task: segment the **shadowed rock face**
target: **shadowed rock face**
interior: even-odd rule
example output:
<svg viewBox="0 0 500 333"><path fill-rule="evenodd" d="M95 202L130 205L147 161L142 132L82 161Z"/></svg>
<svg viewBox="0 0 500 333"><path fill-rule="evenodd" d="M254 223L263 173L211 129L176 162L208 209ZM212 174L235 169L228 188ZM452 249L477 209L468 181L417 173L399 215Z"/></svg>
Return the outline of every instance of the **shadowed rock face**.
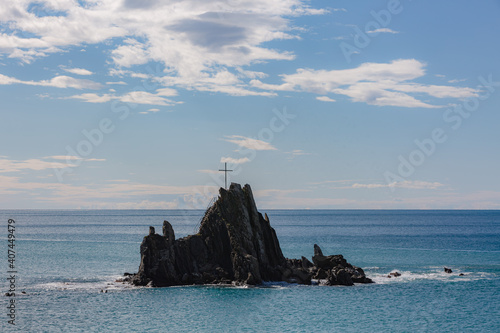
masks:
<svg viewBox="0 0 500 333"><path fill-rule="evenodd" d="M324 257L319 246L314 245L314 264L304 257L300 259L286 259L283 255L275 231L270 225L268 216L263 217L257 210L250 185L245 185L242 189L239 184L232 183L229 190L220 189L218 199L206 212L197 234L176 240L173 228L167 220L163 223L163 236L156 234L154 228L150 227L149 235L145 237L141 245L141 261L138 273L124 279L136 285L165 286L199 284L244 284L255 285L267 281L283 281L310 284L312 278L323 280L324 285L351 285L355 282L368 283L373 282L365 276L362 269L351 265L340 255Z"/></svg>

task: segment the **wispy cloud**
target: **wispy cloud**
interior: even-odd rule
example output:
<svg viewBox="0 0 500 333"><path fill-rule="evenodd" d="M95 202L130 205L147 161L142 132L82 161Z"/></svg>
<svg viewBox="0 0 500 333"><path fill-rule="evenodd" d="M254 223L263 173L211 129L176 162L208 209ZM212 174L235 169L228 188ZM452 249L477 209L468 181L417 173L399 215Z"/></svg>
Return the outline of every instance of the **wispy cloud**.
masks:
<svg viewBox="0 0 500 333"><path fill-rule="evenodd" d="M77 79L72 77L66 76L57 76L49 80L33 81L25 81L21 80L11 77L0 74L0 85L22 84L26 85L39 86L53 87L62 88L87 89L91 89L96 90L102 88L102 84L86 79Z"/></svg>
<svg viewBox="0 0 500 333"><path fill-rule="evenodd" d="M89 75L93 75L94 73L86 69L78 68L67 68L63 66L60 68L67 72L78 75L88 76Z"/></svg>
<svg viewBox="0 0 500 333"><path fill-rule="evenodd" d="M110 101L115 98L115 96L108 94L101 94L101 95L93 93L85 93L83 94L70 96L65 98L68 99L77 99L82 100L89 103L105 103Z"/></svg>
<svg viewBox="0 0 500 333"><path fill-rule="evenodd" d="M336 102L336 100L328 97L329 96L320 96L316 97L317 100L325 102Z"/></svg>
<svg viewBox="0 0 500 333"><path fill-rule="evenodd" d="M245 163L250 162L250 159L246 157L237 159L229 157L222 157L220 161L222 163L238 164L242 164Z"/></svg>
<svg viewBox="0 0 500 333"><path fill-rule="evenodd" d="M48 159L63 160L67 161L70 160L80 160L84 158L78 156L64 155L55 155L53 156L48 156L44 157L44 159Z"/></svg>
<svg viewBox="0 0 500 333"><path fill-rule="evenodd" d="M353 184L348 188L359 189L367 189L390 188L414 189L437 189L445 185L438 182L416 181L402 181L400 182L395 182L388 184L367 184L357 183Z"/></svg>
<svg viewBox="0 0 500 333"><path fill-rule="evenodd" d="M364 200L356 199L315 196L300 196L286 193L275 192L275 195L264 196L262 200L256 195L259 207L264 209L277 207L295 209L299 208L359 209L462 209L500 209L500 192L496 191L478 191L465 194L461 194L450 192L437 194L433 196L426 195L421 197L401 198L394 200L394 198L368 199Z"/></svg>
<svg viewBox="0 0 500 333"><path fill-rule="evenodd" d="M387 33L396 34L400 32L396 31L395 31L391 29L387 28L379 28L374 30L368 31L366 32L370 34Z"/></svg>
<svg viewBox="0 0 500 333"><path fill-rule="evenodd" d="M293 150L290 152L284 152L289 155L289 159L292 159L299 156L310 155L312 154L310 153L308 153L302 150Z"/></svg>
<svg viewBox="0 0 500 333"><path fill-rule="evenodd" d="M154 93L143 91L133 91L123 94L125 95L104 94L87 93L65 97L65 99L79 99L89 103L105 103L115 99L126 103L149 105L172 106L183 102L174 101L163 96L168 95L174 95L173 91L176 91L168 88L166 89L159 89ZM149 109L152 110L160 110L158 109ZM147 111L150 112L157 112L155 111Z"/></svg>
<svg viewBox="0 0 500 333"><path fill-rule="evenodd" d="M69 155L65 156L61 155L55 155L53 156L46 156L41 159L37 158L33 158L24 160L14 160L7 157L0 157L0 173L8 173L19 172L27 170L38 171L56 168L62 169L60 168L74 167L77 160L82 160L92 162L103 162L107 159L91 158L85 159L77 156L73 156ZM65 161L64 163L57 161Z"/></svg>
<svg viewBox="0 0 500 333"><path fill-rule="evenodd" d="M132 91L118 98L120 101L128 103L144 104L151 105L155 105L170 106L176 103L171 100L165 98L158 94L155 94L143 91Z"/></svg>
<svg viewBox="0 0 500 333"><path fill-rule="evenodd" d="M118 81L112 82L114 81L109 81L105 83L108 85L127 85L127 83L123 81Z"/></svg>
<svg viewBox="0 0 500 333"><path fill-rule="evenodd" d="M465 80L467 79L451 79L453 80L448 80L448 83L453 83L451 84L456 83L467 81Z"/></svg>
<svg viewBox="0 0 500 333"><path fill-rule="evenodd" d="M317 182L312 182L308 184L315 185L327 185L331 184L335 185L330 189L371 189L390 188L413 189L436 189L444 187L445 185L441 183L437 182L419 181L421 180L411 181L406 181L394 182L389 184L383 183L367 183L368 179L349 179L345 180L333 180Z"/></svg>
<svg viewBox="0 0 500 333"><path fill-rule="evenodd" d="M37 171L55 168L63 168L75 165L65 163L55 162L50 162L39 159L15 160L11 160L4 158L0 158L0 173L4 173L19 172L25 170L32 170Z"/></svg>
<svg viewBox="0 0 500 333"><path fill-rule="evenodd" d="M227 136L222 140L229 142L234 143L241 147L259 151L262 150L277 150L277 148L276 148L269 143L261 140L251 138L238 135L230 135L232 136Z"/></svg>
<svg viewBox="0 0 500 333"><path fill-rule="evenodd" d="M156 108L153 108L149 109L145 111L139 112L139 114L146 114L155 113L160 111L161 110Z"/></svg>

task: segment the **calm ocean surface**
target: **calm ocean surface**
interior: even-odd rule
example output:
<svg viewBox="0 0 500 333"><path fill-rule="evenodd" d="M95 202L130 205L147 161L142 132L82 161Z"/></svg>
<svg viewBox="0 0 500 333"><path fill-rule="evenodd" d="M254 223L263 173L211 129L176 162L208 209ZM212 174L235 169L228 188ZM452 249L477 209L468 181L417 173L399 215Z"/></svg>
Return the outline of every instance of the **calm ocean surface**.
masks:
<svg viewBox="0 0 500 333"><path fill-rule="evenodd" d="M84 210L67 211L46 210L0 210L2 234L0 265L2 296L0 331L41 332L113 332L124 331L175 332L304 332L309 331L326 332L363 331L370 332L463 331L500 332L500 211L380 211L338 210L266 210L277 233L284 255L289 258L312 257L314 243L319 244L325 254L343 254L350 263L362 267L375 284L350 287L328 287L273 284L258 288L243 288L208 286L161 288L134 288L114 281L125 272L136 272L140 263L139 246L150 224L160 230L164 218L172 222L177 238L196 232L204 211L168 210ZM3 296L7 289L7 220L15 219L17 291L26 291L26 295L16 294L16 329L7 323L8 297ZM401 272L401 277L389 279L386 274L394 270ZM443 265L452 268L453 274L443 273Z"/></svg>

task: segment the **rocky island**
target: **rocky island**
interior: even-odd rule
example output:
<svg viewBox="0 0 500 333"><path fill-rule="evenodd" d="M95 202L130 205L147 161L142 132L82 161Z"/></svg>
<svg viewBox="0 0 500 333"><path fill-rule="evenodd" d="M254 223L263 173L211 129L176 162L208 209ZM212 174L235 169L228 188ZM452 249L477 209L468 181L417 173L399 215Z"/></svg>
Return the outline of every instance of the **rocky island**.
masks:
<svg viewBox="0 0 500 333"><path fill-rule="evenodd" d="M271 226L267 214L263 215L257 211L251 188L248 184L243 187L233 182L228 190L221 188L218 198L212 206L208 208L201 222L198 233L176 240L173 228L168 221L164 221L162 235L155 233L154 227L150 227L149 235L145 236L140 247L141 261L138 273L128 275L125 280L137 286L147 286L160 287L180 285L209 284L258 285L265 281L283 281L291 283L308 284L315 282L326 285L344 285L349 286L355 283L372 283L361 268L351 265L340 255L325 256L318 245L314 244L314 255L311 261L304 257L300 259L288 259L283 256L275 230Z"/></svg>

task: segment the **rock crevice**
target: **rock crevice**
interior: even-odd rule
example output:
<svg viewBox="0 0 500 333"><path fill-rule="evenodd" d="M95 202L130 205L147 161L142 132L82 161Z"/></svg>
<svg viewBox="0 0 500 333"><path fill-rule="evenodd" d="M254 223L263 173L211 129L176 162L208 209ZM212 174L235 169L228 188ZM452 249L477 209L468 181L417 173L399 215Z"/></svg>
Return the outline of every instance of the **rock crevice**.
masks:
<svg viewBox="0 0 500 333"><path fill-rule="evenodd" d="M353 285L353 283L372 283L370 279L366 277L362 269L351 265L340 255L324 256L318 245L314 244L314 255L311 263L307 258L295 259L288 259L283 256L275 230L271 227L267 213L264 218L258 211L249 184L242 187L238 184L232 183L229 190L220 189L218 199L206 212L201 222L198 233L176 240L174 231L169 221L163 221L162 236L156 233L154 228L150 227L149 235L145 236L140 248L141 261L138 273L126 277L126 280L136 285L143 286L147 285L161 287L166 286L200 284L239 284L257 285L265 281L281 281L311 284L312 278L328 285Z"/></svg>

